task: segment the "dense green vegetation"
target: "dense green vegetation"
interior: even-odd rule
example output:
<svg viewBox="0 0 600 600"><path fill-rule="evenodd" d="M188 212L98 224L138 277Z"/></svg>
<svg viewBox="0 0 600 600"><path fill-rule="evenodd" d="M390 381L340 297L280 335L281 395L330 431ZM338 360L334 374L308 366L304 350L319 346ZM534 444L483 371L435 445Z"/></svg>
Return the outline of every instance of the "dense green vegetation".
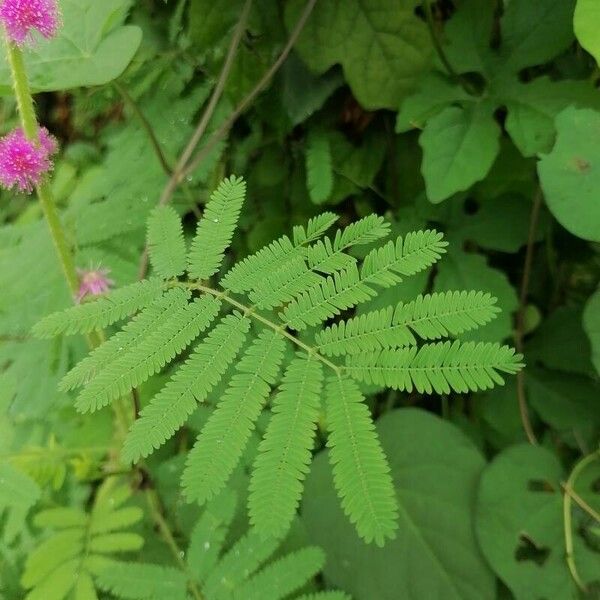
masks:
<svg viewBox="0 0 600 600"><path fill-rule="evenodd" d="M0 57L0 314L0 598L8 600L181 599L565 600L600 598L600 81L600 2L587 0L59 0L60 20L53 19L54 0L0 0L5 42ZM22 41L15 14L35 4L43 18Z"/></svg>

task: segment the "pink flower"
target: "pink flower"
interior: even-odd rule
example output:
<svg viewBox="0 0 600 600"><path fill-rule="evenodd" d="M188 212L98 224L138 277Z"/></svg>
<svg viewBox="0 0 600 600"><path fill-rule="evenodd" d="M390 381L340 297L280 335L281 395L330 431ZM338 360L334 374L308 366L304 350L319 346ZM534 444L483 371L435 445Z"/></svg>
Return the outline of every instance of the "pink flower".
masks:
<svg viewBox="0 0 600 600"><path fill-rule="evenodd" d="M0 20L4 23L8 36L16 45L21 46L32 39L32 30L34 29L47 39L56 35L60 22L60 15L56 0L0 0Z"/></svg>
<svg viewBox="0 0 600 600"><path fill-rule="evenodd" d="M77 269L80 282L79 290L76 299L77 302L81 302L83 298L89 295L93 296L97 296L109 291L110 287L114 282L106 276L110 273L110 269L100 268L87 270Z"/></svg>
<svg viewBox="0 0 600 600"><path fill-rule="evenodd" d="M40 182L44 174L53 168L49 157L56 152L57 148L56 142L44 127L39 131L40 141L39 145L25 137L22 129L16 129L0 140L0 185L6 189L16 187L19 191L30 193Z"/></svg>

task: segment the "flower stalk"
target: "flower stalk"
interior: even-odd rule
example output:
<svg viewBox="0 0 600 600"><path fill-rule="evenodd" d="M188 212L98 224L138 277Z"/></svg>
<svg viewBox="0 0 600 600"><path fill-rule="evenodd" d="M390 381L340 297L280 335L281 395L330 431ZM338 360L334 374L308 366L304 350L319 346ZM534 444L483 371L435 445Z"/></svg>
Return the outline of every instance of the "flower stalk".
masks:
<svg viewBox="0 0 600 600"><path fill-rule="evenodd" d="M79 288L79 282L72 255L56 206L51 189L46 177L35 187L45 217L48 224L55 249L71 294L76 298ZM15 95L23 131L26 137L36 143L40 143L38 125L31 92L21 49L14 44L6 33L6 41L7 55L11 73Z"/></svg>

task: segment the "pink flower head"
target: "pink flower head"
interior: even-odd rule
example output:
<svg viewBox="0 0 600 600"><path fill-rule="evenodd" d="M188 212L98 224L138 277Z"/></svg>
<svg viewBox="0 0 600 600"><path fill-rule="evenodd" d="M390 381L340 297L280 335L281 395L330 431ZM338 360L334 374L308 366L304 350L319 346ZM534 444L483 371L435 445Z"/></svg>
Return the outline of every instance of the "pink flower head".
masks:
<svg viewBox="0 0 600 600"><path fill-rule="evenodd" d="M39 133L40 139L39 145L27 138L21 129L16 129L4 137L0 139L0 185L6 189L16 187L19 191L30 193L40 182L44 174L53 168L49 157L56 152L57 146L54 139L45 128L41 128Z"/></svg>
<svg viewBox="0 0 600 600"><path fill-rule="evenodd" d="M107 277L111 269L101 268L87 270L77 269L80 283L78 294L75 301L80 302L85 296L97 296L109 291L110 287L115 282Z"/></svg>
<svg viewBox="0 0 600 600"><path fill-rule="evenodd" d="M0 20L4 23L8 36L16 45L21 46L32 39L32 30L36 30L47 39L56 35L60 22L60 15L56 0L0 0Z"/></svg>

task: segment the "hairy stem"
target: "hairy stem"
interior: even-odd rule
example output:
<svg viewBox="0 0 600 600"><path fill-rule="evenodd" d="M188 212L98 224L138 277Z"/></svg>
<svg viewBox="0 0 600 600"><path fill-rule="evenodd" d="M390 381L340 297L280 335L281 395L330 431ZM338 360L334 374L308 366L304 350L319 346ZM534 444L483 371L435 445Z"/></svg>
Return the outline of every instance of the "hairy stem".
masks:
<svg viewBox="0 0 600 600"><path fill-rule="evenodd" d="M342 372L343 367L337 365L329 360L321 354L313 347L303 342L295 336L287 331L284 327L270 320L257 312L255 307L248 306L232 298L224 291L216 290L210 287L195 283L191 283L185 284L181 282L177 282L172 285L184 285L188 287L216 297L220 299L243 312L244 315L251 317L273 330L281 336L286 338L296 345L331 369L338 375Z"/></svg>
<svg viewBox="0 0 600 600"><path fill-rule="evenodd" d="M533 260L533 252L542 199L542 192L539 186L533 200L523 273L520 289L519 300L514 337L516 349L519 353L523 354L524 347L525 313ZM538 442L532 427L528 411L525 388L525 373L522 369L516 375L517 395L521 420L526 435L529 442L535 446Z"/></svg>
<svg viewBox="0 0 600 600"><path fill-rule="evenodd" d="M160 500L157 493L154 489L146 489L145 494L151 517L163 539L169 548L179 568L187 575L188 581L188 587L193 597L197 600L202 600L203 596L195 583L191 574L183 557L184 553L179 547L169 526L163 515Z"/></svg>
<svg viewBox="0 0 600 600"><path fill-rule="evenodd" d="M581 459L575 466L571 472L567 481L563 486L565 492L563 496L563 514L565 545L565 555L568 568L574 581L580 590L587 592L587 587L581 578L578 572L575 560L574 553L572 518L572 501L576 496L579 497L574 491L574 487L578 477L588 465L600 459L600 452L595 452ZM592 516L600 522L599 516L592 508ZM586 506L588 505L581 499Z"/></svg>
<svg viewBox="0 0 600 600"><path fill-rule="evenodd" d="M8 60L10 67L15 95L22 126L25 136L39 145L39 130L30 88L21 50L6 37L6 44ZM74 262L58 213L49 184L45 179L37 188L37 194L45 217L49 227L53 243L67 283L74 297L77 293L79 284Z"/></svg>

